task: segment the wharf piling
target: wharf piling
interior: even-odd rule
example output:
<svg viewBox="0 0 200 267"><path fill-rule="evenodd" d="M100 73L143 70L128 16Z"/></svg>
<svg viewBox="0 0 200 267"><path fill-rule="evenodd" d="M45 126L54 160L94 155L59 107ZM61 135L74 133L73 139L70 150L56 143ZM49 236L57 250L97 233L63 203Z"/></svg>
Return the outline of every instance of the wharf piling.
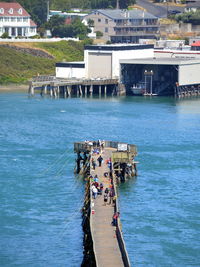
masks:
<svg viewBox="0 0 200 267"><path fill-rule="evenodd" d="M175 97L180 98L192 97L196 96L200 96L200 86L199 84L193 85L186 85L180 86L177 82L175 89Z"/></svg>
<svg viewBox="0 0 200 267"><path fill-rule="evenodd" d="M106 98L107 95L125 95L125 89L119 85L118 79L77 79L73 78L65 79L57 78L54 76L36 76L30 81L29 86L29 95L33 96L37 90L43 96L48 94L52 97L58 98L57 97L61 96L65 98L70 97L73 95L78 97L98 95L100 98L103 94Z"/></svg>
<svg viewBox="0 0 200 267"><path fill-rule="evenodd" d="M118 200L117 185L119 182L123 182L130 177L137 175L136 164L134 159L137 154L137 150L136 146L123 143L107 141L94 141L86 142L79 142L74 144L74 151L77 155L75 171L84 177L86 181L85 190L85 199L82 211L83 220L82 224L84 233L84 258L81 266L96 266L100 267L109 266L130 266L128 255L122 233L119 213ZM94 186L98 189L98 193L96 197L93 191ZM103 160L101 164L99 159L101 154ZM105 199L107 194L108 199L106 203ZM110 192L106 194L106 190ZM103 186L103 191L100 186Z"/></svg>

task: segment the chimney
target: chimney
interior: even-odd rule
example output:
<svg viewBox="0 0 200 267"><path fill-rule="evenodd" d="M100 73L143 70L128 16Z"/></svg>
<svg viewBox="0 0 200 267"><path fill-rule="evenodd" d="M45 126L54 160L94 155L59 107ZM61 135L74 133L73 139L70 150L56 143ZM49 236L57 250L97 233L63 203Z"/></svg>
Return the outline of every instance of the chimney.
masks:
<svg viewBox="0 0 200 267"><path fill-rule="evenodd" d="M119 9L119 0L116 0L116 9Z"/></svg>

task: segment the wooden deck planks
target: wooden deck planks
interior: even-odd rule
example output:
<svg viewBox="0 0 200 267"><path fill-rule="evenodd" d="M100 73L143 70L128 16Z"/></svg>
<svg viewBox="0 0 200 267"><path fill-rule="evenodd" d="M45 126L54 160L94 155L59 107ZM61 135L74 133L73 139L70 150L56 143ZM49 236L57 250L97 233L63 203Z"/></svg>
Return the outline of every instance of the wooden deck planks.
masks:
<svg viewBox="0 0 200 267"><path fill-rule="evenodd" d="M91 226L91 232L93 241L94 251L96 259L97 266L100 267L108 266L109 267L115 266L116 267L120 266L124 266L115 231L117 228L111 225L112 219L114 212L114 206L107 204L105 207L104 203L103 194L102 195L98 195L96 199L92 199L92 210L94 210L94 214L91 213L91 220L90 218ZM102 154L104 161L101 167L96 167L96 170L91 170L91 174L93 175L97 174L99 179L99 183L103 182L104 189L110 185L110 179L105 177L104 178L104 173L109 171L109 170L106 164L106 160L110 158L112 153L116 149L105 148ZM97 159L99 157L94 155L93 158Z"/></svg>

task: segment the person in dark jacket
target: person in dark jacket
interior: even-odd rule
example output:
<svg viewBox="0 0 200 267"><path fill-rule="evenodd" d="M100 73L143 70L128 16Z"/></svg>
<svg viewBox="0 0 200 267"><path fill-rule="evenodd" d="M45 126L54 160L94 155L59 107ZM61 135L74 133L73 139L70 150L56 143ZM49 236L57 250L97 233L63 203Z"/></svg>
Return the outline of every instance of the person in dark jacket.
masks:
<svg viewBox="0 0 200 267"><path fill-rule="evenodd" d="M103 159L101 155L97 158L97 161L99 162L99 166L100 168L103 160Z"/></svg>

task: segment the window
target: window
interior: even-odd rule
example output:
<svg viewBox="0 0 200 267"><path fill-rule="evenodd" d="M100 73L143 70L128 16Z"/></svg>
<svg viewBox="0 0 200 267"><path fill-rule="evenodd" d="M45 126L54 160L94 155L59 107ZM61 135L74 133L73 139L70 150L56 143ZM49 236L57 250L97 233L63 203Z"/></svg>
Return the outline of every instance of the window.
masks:
<svg viewBox="0 0 200 267"><path fill-rule="evenodd" d="M21 7L18 11L18 14L22 14L23 12L22 8Z"/></svg>
<svg viewBox="0 0 200 267"><path fill-rule="evenodd" d="M0 27L0 32L3 32L3 28Z"/></svg>
<svg viewBox="0 0 200 267"><path fill-rule="evenodd" d="M0 17L0 22L4 21L3 20L3 17Z"/></svg>
<svg viewBox="0 0 200 267"><path fill-rule="evenodd" d="M17 17L17 22L22 22L22 18L21 17Z"/></svg>
<svg viewBox="0 0 200 267"><path fill-rule="evenodd" d="M105 23L108 24L108 19L105 19Z"/></svg>
<svg viewBox="0 0 200 267"><path fill-rule="evenodd" d="M4 8L0 8L0 14L4 14Z"/></svg>
<svg viewBox="0 0 200 267"><path fill-rule="evenodd" d="M13 8L10 8L8 12L10 13L8 14L13 14Z"/></svg>
<svg viewBox="0 0 200 267"><path fill-rule="evenodd" d="M98 22L101 22L101 19L99 17Z"/></svg>
<svg viewBox="0 0 200 267"><path fill-rule="evenodd" d="M105 30L106 34L108 32L108 28L106 26Z"/></svg>
<svg viewBox="0 0 200 267"><path fill-rule="evenodd" d="M14 22L16 21L16 17L11 17L11 21Z"/></svg>
<svg viewBox="0 0 200 267"><path fill-rule="evenodd" d="M11 35L14 36L16 35L16 31L15 28L11 28Z"/></svg>
<svg viewBox="0 0 200 267"><path fill-rule="evenodd" d="M10 21L9 17L5 17L4 20L5 22L9 22Z"/></svg>
<svg viewBox="0 0 200 267"><path fill-rule="evenodd" d="M28 18L27 17L23 17L23 22L28 22Z"/></svg>

